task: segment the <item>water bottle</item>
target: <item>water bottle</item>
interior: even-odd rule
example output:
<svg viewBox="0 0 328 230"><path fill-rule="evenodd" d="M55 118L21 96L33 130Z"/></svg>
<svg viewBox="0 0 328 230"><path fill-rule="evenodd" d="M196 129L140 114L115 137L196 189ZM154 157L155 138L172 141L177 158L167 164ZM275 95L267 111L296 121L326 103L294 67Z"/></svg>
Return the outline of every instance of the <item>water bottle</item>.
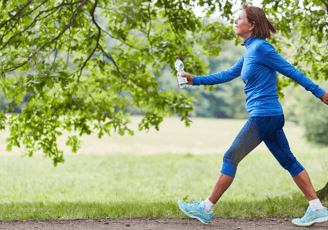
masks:
<svg viewBox="0 0 328 230"><path fill-rule="evenodd" d="M187 84L188 84L187 78L183 77L181 77L181 74L184 73L184 65L182 61L181 61L179 56L175 57L176 61L175 63L175 67L177 71L177 75L178 83L180 88L184 88L188 86Z"/></svg>

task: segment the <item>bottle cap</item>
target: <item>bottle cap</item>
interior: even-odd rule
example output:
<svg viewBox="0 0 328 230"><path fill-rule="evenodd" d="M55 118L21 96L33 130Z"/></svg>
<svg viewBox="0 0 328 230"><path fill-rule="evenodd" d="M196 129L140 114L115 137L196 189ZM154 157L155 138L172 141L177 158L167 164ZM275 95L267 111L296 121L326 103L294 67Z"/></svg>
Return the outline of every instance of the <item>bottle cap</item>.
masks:
<svg viewBox="0 0 328 230"><path fill-rule="evenodd" d="M180 59L180 57L178 56L176 56L175 59Z"/></svg>

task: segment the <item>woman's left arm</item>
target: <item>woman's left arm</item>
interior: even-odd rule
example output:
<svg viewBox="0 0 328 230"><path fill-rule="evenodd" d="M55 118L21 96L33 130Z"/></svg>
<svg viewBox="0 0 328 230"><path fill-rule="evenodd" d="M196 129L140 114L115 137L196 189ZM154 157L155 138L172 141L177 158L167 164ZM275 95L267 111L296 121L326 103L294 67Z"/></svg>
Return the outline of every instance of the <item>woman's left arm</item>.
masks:
<svg viewBox="0 0 328 230"><path fill-rule="evenodd" d="M270 43L266 42L262 42L257 45L256 50L259 61L263 64L294 80L296 82L304 87L307 91L311 91L313 95L319 98L326 104L327 93L315 83L305 76L302 72L298 70L277 53L274 48Z"/></svg>

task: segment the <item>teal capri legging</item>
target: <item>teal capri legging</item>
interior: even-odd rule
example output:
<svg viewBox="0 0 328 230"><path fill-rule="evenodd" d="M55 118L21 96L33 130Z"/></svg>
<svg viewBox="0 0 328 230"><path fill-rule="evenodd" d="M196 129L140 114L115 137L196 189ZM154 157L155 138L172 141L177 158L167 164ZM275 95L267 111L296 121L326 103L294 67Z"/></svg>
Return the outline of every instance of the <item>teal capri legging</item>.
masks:
<svg viewBox="0 0 328 230"><path fill-rule="evenodd" d="M250 117L235 139L233 143L224 156L222 170L221 168L221 173L233 177L235 177L237 166L242 159L263 141L264 141L268 148L284 169L288 170L292 177L296 176L305 169L295 158L290 150L288 142L284 133L283 128L285 122L283 114L278 116L258 116Z"/></svg>

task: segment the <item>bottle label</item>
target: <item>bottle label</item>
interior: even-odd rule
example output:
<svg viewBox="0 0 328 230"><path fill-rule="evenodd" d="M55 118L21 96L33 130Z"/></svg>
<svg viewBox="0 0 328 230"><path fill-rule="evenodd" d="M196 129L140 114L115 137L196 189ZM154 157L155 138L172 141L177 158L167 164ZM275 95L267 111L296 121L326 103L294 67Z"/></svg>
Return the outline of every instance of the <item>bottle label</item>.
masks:
<svg viewBox="0 0 328 230"><path fill-rule="evenodd" d="M188 83L187 78L183 77L182 77L179 75L178 74L178 79L179 83L178 81L179 85L183 84L187 84Z"/></svg>

